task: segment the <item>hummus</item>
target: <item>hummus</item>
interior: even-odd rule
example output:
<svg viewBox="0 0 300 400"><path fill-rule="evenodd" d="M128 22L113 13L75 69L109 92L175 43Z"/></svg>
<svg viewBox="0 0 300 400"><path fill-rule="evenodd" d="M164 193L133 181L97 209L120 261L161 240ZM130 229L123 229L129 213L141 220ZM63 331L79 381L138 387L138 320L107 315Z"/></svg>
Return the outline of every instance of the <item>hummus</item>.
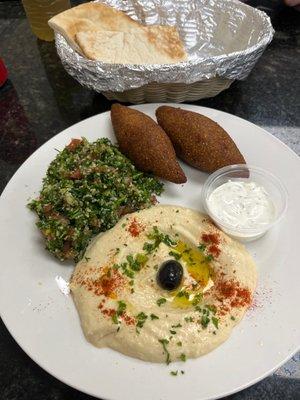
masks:
<svg viewBox="0 0 300 400"><path fill-rule="evenodd" d="M83 258L77 265L71 280L70 287L80 318L83 331L88 341L98 347L109 347L127 355L151 362L168 362L198 357L214 349L228 338L234 326L240 321L251 302L256 283L256 270L254 262L244 246L230 238L217 228L207 216L190 209L174 206L162 206L158 205L123 217L114 228L96 237L88 248ZM162 289L157 280L157 273L163 262L174 259L183 266L183 276L179 287L171 291Z"/></svg>

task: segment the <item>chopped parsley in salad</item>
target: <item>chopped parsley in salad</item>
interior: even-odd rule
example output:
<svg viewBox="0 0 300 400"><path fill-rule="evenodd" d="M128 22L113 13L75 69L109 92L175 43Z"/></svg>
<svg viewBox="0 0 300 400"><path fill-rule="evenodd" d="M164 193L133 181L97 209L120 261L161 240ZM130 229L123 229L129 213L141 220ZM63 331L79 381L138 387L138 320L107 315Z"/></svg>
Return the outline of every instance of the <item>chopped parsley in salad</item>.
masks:
<svg viewBox="0 0 300 400"><path fill-rule="evenodd" d="M72 259L77 262L81 259L90 240L94 235L112 228L123 215L151 206L156 200L155 195L160 195L163 189L163 184L155 178L137 170L133 164L106 138L99 139L92 143L84 139L73 139L70 144L60 151L48 168L39 197L28 204L29 208L37 213L38 219L37 226L45 237L47 249L60 260Z"/></svg>

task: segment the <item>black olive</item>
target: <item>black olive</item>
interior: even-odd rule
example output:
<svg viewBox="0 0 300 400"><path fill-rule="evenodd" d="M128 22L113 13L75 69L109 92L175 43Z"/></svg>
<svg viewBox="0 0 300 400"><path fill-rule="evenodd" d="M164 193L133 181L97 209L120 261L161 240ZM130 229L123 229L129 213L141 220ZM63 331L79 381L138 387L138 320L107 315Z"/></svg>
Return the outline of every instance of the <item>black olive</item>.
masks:
<svg viewBox="0 0 300 400"><path fill-rule="evenodd" d="M166 290L173 290L179 287L181 283L183 275L183 268L181 264L177 261L175 260L168 260L163 263L160 267L157 273L157 281L158 285L162 288Z"/></svg>

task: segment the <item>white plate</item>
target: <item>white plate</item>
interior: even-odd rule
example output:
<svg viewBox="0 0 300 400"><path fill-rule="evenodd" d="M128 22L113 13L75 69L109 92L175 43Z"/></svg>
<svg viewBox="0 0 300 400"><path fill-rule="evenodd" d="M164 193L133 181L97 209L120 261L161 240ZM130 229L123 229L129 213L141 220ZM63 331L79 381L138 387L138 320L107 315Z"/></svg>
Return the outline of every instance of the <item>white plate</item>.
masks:
<svg viewBox="0 0 300 400"><path fill-rule="evenodd" d="M180 107L205 114L220 124L232 137L249 163L268 169L280 178L286 185L289 196L288 212L281 224L260 240L247 246L257 261L259 273L259 285L254 307L235 330L229 340L211 353L198 359L169 365L147 363L124 356L109 349L96 349L84 339L77 314L70 296L66 296L59 290L56 277L68 280L74 267L61 265L58 261L46 253L39 233L34 224L36 216L25 207L28 199L38 194L47 166L57 153L55 149L61 149L74 137L86 136L90 141L105 136L115 141L111 126L109 113L100 114L74 125L48 141L29 158L16 173L4 191L0 200L0 237L1 259L0 308L3 320L13 337L28 355L44 369L65 383L91 395L112 400L180 400L184 399L197 400L218 398L240 390L260 380L282 364L297 351L300 341L299 317L300 291L299 245L300 229L299 211L300 199L300 159L285 145L262 129L244 120L217 110L186 105ZM161 199L161 203L171 203L199 209L201 187L207 175L183 164L189 182L184 185L166 184L165 192ZM149 104L136 107L153 117L157 105ZM173 378L168 371L182 368L186 373Z"/></svg>

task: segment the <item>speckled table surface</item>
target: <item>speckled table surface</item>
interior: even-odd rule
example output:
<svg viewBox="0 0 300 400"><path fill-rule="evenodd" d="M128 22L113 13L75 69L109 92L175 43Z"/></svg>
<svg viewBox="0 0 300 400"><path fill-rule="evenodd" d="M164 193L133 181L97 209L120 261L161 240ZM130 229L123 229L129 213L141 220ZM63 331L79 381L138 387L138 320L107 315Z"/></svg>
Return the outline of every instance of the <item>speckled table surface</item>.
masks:
<svg viewBox="0 0 300 400"><path fill-rule="evenodd" d="M0 91L0 193L16 170L30 154L51 137L67 127L85 118L110 109L110 103L104 97L82 87L65 72L58 59L53 43L38 41L31 33L20 3L16 1L0 2L0 55L5 61L10 73L9 79ZM260 4L271 16L276 32L274 40L263 55L247 80L235 83L226 91L214 98L195 102L197 104L222 110L244 118L264 128L280 139L300 155L300 116L299 109L300 87L300 13L286 8L274 0L265 0L263 4L257 0L254 5ZM92 398L65 385L46 373L29 358L14 341L1 321L0 323L0 398L4 400L87 400ZM293 400L300 399L300 355L298 354L272 375L255 385L226 399L243 400L270 399L274 400L289 399Z"/></svg>

